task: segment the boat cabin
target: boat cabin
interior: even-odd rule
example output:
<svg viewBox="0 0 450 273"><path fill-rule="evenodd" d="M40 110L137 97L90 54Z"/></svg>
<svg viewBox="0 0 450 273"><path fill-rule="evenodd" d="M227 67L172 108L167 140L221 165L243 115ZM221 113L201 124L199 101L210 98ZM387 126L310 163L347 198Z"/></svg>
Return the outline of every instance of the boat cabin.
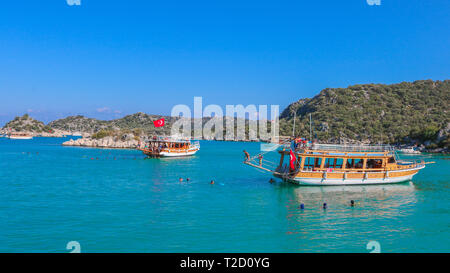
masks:
<svg viewBox="0 0 450 273"><path fill-rule="evenodd" d="M198 142L193 143L188 139L183 139L167 137L155 137L148 141L145 145L141 150L149 157L178 156L192 155L199 150L200 146Z"/></svg>

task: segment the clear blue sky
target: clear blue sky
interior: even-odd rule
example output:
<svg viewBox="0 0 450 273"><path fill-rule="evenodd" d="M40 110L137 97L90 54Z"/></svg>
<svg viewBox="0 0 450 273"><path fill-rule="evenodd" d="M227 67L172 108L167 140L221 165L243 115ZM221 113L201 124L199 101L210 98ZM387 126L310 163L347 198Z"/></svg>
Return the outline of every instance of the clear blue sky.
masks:
<svg viewBox="0 0 450 273"><path fill-rule="evenodd" d="M203 104L280 104L280 111L290 103L304 97L311 97L326 87L341 87L361 83L392 83L425 79L441 80L448 79L450 74L450 0L381 0L381 6L369 6L365 0L270 1L222 0L192 1L81 0L81 6L68 6L65 0L41 1L2 1L0 9L0 125L14 116L29 111L33 116L47 121L70 114L79 114L108 119L140 111L152 114L169 114L174 104L192 104L194 96L203 96Z"/></svg>

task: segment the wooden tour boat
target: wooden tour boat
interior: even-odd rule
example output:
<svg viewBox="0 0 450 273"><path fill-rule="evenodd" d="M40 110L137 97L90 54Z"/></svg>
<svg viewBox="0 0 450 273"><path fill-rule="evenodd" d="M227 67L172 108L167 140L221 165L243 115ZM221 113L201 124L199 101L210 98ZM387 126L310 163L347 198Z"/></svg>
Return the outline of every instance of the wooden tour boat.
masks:
<svg viewBox="0 0 450 273"><path fill-rule="evenodd" d="M146 155L153 158L168 157L177 157L190 156L195 154L200 149L200 145L198 141L192 142L188 138L172 137L155 137L146 143L144 147L139 149Z"/></svg>
<svg viewBox="0 0 450 273"><path fill-rule="evenodd" d="M34 137L30 134L24 133L18 133L12 132L8 134L8 138L12 139L16 139L27 140L31 139Z"/></svg>
<svg viewBox="0 0 450 273"><path fill-rule="evenodd" d="M281 156L280 160L275 170L271 170L263 166L262 159L257 162L258 156L252 158L248 158L244 163L260 169L272 172L274 176L293 183L301 185L356 185L379 184L398 183L408 181L416 174L428 164L435 162L414 161L403 161L399 160L393 148L388 145L337 145L323 144L301 145L295 149L292 145L286 144L278 151Z"/></svg>

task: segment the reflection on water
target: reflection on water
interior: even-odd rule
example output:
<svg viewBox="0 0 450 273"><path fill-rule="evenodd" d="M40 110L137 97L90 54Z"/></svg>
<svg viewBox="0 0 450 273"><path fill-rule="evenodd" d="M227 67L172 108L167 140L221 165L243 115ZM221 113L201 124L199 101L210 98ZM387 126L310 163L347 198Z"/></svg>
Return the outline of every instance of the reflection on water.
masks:
<svg viewBox="0 0 450 273"><path fill-rule="evenodd" d="M415 187L412 182L400 184L385 185L314 187L300 187L294 186L285 188L290 191L289 198L286 202L287 235L298 241L299 251L316 251L320 248L324 251L340 251L339 240L348 240L360 236L362 244L366 239L377 234L377 230L394 234L411 232L410 228L402 223L402 219L412 214L417 200ZM356 201L354 206L349 205L351 200ZM327 203L327 208L323 210L323 203ZM305 208L300 210L300 204L304 204ZM355 251L362 251L362 249L355 249Z"/></svg>
<svg viewBox="0 0 450 273"><path fill-rule="evenodd" d="M388 202L378 202L377 204L382 207L376 207L379 209L395 208L406 204L415 202L415 194L414 196L415 187L412 182L407 182L409 183L380 185L354 186L343 186L315 187L297 187L293 189L292 202L297 204L302 203L311 203L313 204L326 202L332 204L336 204L341 205L346 204L350 204L350 200L353 200L362 203L373 201L381 201L389 199L391 200Z"/></svg>
<svg viewBox="0 0 450 273"><path fill-rule="evenodd" d="M437 161L414 176L413 183L385 185L315 187L302 187L284 182L268 183L270 176L242 164L242 149L253 155L259 153L259 143L203 142L201 151L194 156L180 159L170 158L146 161L139 151L97 149L51 145L68 139L37 138L27 142L15 142L0 138L0 252L65 252L66 242L76 239L80 241L85 252L325 252L367 252L366 246L369 241L379 241L383 252L448 252L450 244L449 214L450 202L449 157L424 155L427 161ZM276 163L279 159L279 154L269 153L263 157ZM357 204L351 208L349 200L354 200ZM325 211L322 206L325 201L329 205ZM299 209L301 202L306 206L303 210ZM217 182L213 186L209 182L213 179Z"/></svg>

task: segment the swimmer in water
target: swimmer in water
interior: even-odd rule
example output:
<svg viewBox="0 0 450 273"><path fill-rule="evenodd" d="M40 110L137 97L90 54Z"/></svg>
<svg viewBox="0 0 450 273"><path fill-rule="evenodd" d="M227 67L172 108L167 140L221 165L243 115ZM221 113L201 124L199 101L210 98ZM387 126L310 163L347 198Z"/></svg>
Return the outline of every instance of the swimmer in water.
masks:
<svg viewBox="0 0 450 273"><path fill-rule="evenodd" d="M210 184L214 184L214 180L211 180Z"/></svg>
<svg viewBox="0 0 450 273"><path fill-rule="evenodd" d="M274 183L275 181L272 177L269 181L270 183Z"/></svg>
<svg viewBox="0 0 450 273"><path fill-rule="evenodd" d="M179 178L179 182L183 182L183 179L181 178Z"/></svg>

